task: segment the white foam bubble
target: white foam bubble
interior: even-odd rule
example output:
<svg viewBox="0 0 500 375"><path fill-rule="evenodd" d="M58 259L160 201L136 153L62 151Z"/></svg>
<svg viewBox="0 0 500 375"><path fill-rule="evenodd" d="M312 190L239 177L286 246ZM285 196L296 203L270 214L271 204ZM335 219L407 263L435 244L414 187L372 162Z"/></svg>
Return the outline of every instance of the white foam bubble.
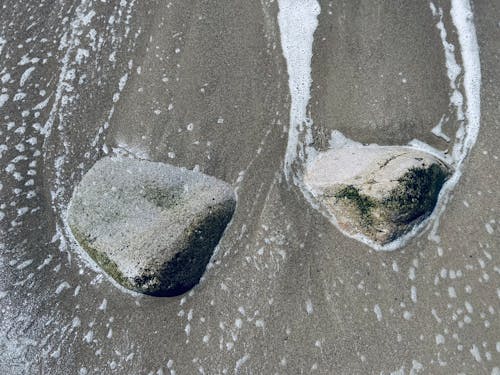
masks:
<svg viewBox="0 0 500 375"><path fill-rule="evenodd" d="M376 316L378 321L381 321L382 319L383 318L381 309L379 305L377 304L375 304L374 309L375 310L373 310Z"/></svg>
<svg viewBox="0 0 500 375"><path fill-rule="evenodd" d="M0 108L4 106L4 105L7 101L9 99L9 95L7 94L0 94Z"/></svg>
<svg viewBox="0 0 500 375"><path fill-rule="evenodd" d="M24 86L24 85L31 75L32 73L35 69L35 67L31 67L27 69L23 72L23 73L20 79L20 87Z"/></svg>

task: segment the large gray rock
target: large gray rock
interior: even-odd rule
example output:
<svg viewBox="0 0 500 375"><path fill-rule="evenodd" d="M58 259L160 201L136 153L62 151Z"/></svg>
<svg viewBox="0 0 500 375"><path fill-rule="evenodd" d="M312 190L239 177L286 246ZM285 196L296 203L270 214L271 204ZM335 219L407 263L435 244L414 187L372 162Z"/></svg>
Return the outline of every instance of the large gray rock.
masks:
<svg viewBox="0 0 500 375"><path fill-rule="evenodd" d="M228 184L213 177L162 163L126 158L113 158L107 157L100 160L89 170L75 190L69 206L67 220L74 236L79 243L100 266L120 284L134 291L159 296L178 295L192 288L200 279L213 252L234 212L236 201L234 192Z"/></svg>
<svg viewBox="0 0 500 375"><path fill-rule="evenodd" d="M431 154L410 147L388 146L351 146L334 149L321 153L308 167L305 174L304 181L314 195L335 217L340 229L351 235L361 235L375 243L385 245L408 232L430 214L435 206L441 187L451 173L450 168L443 162Z"/></svg>

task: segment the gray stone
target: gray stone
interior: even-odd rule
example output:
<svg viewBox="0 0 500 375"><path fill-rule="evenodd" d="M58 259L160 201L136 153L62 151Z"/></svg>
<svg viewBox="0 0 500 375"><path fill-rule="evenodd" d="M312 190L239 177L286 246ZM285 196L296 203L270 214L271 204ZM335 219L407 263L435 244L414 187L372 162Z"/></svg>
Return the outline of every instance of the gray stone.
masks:
<svg viewBox="0 0 500 375"><path fill-rule="evenodd" d="M178 295L188 290L198 283L234 211L236 203L235 195L230 185L211 176L162 163L126 158L113 158L107 157L100 160L89 170L75 190L68 209L68 223L76 240L103 269L118 282L125 287L138 292L160 296Z"/></svg>
<svg viewBox="0 0 500 375"><path fill-rule="evenodd" d="M433 155L410 147L388 146L372 146L353 146L334 149L321 153L308 167L305 174L304 181L314 195L334 216L340 229L351 235L361 235L378 244L383 245L393 241L409 231L428 216L434 208L441 188L451 172L450 167Z"/></svg>

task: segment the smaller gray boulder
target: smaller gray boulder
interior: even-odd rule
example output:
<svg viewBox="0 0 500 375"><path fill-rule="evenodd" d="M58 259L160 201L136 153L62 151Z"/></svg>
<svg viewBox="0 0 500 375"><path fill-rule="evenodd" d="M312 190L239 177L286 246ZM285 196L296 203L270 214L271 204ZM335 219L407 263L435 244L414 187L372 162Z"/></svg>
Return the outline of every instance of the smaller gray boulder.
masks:
<svg viewBox="0 0 500 375"><path fill-rule="evenodd" d="M450 167L434 156L425 152L408 147L390 146L352 146L334 149L321 153L308 167L305 174L304 181L314 195L335 217L340 229L351 235L361 235L378 245L384 245L395 240L406 233L423 220L433 211L441 188L451 173Z"/></svg>
<svg viewBox="0 0 500 375"><path fill-rule="evenodd" d="M162 163L128 158L117 158L105 157L97 162L85 175L74 191L68 210L67 222L76 240L101 267L120 284L134 291L157 296L172 296L182 294L198 283L235 209L236 197L230 185L211 176Z"/></svg>

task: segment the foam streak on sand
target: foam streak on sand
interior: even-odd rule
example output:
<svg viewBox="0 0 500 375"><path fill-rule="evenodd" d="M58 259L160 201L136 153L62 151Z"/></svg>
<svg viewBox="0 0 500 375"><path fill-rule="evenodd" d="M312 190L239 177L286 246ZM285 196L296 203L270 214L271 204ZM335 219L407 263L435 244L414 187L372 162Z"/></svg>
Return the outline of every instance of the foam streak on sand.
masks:
<svg viewBox="0 0 500 375"><path fill-rule="evenodd" d="M480 97L481 75L479 50L470 2L467 0L452 0L451 16L457 32L460 45L461 55L463 62L464 75L463 80L464 92L466 100L466 127L464 136L457 162L460 165L476 141L480 125Z"/></svg>
<svg viewBox="0 0 500 375"><path fill-rule="evenodd" d="M455 172L443 187L430 224L432 228L427 238L436 242L441 241L438 233L440 217L444 211L453 189L458 182L462 173L463 162L476 142L480 126L480 97L481 75L479 51L472 11L469 0L452 0L450 14L458 36L463 67L463 93L466 107L464 125L457 130L452 156L452 164L455 168ZM449 62L451 57L448 43L443 38L443 45L448 69L450 70ZM439 27L442 36L447 37L440 19ZM454 84L453 74L448 73L452 88ZM436 16L436 7L431 3L431 9ZM452 95L450 99L450 104L455 104Z"/></svg>
<svg viewBox="0 0 500 375"><path fill-rule="evenodd" d="M311 64L314 33L318 24L317 18L320 12L320 4L315 0L278 0L279 8L278 19L281 36L281 43L284 56L286 60L289 78L289 87L291 96L290 119L288 134L288 141L284 164L285 175L288 181L292 176L295 183L299 182L292 171L293 162L298 158L303 163L314 150L312 147L308 147L312 142L312 122L307 113L307 106L310 98L311 76Z"/></svg>

